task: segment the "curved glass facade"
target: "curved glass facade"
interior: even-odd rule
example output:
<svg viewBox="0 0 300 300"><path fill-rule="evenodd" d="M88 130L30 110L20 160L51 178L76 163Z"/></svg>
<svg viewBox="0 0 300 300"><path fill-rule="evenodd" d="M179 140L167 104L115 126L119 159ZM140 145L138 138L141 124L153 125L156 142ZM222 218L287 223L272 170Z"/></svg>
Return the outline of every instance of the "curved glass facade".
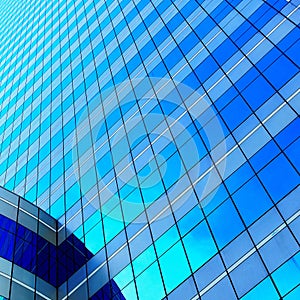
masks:
<svg viewBox="0 0 300 300"><path fill-rule="evenodd" d="M299 216L299 162L300 4L299 0L173 0L113 0L103 1L52 0L5 0L0 5L0 185L30 201L57 220L57 246L75 238L83 243L89 254L70 271L65 281L55 278L58 299L102 299L105 287L113 295L130 299L244 299L298 299L300 291Z"/></svg>

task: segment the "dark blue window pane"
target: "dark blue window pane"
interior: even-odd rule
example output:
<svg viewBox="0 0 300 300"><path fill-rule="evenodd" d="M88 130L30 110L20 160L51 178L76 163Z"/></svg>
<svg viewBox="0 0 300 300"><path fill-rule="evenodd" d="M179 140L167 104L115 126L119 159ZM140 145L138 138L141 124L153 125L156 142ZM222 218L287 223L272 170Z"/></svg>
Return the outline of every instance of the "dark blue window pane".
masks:
<svg viewBox="0 0 300 300"><path fill-rule="evenodd" d="M14 235L6 231L7 230L0 229L0 246L1 244L0 251L0 256L8 260L12 261L13 256L14 238L15 238Z"/></svg>
<svg viewBox="0 0 300 300"><path fill-rule="evenodd" d="M260 106L269 98L273 95L275 91L274 90L266 80L261 76L259 76L256 80L251 83L242 93L248 103L252 108L254 110L255 110Z"/></svg>
<svg viewBox="0 0 300 300"><path fill-rule="evenodd" d="M297 140L291 145L287 148L285 153L293 164L297 169L298 171L300 168L300 157L299 153L300 145L300 138Z"/></svg>
<svg viewBox="0 0 300 300"><path fill-rule="evenodd" d="M237 51L237 47L233 44L233 42L228 39L226 39L212 54L220 65L221 65L225 62L232 56L233 56L236 51Z"/></svg>
<svg viewBox="0 0 300 300"><path fill-rule="evenodd" d="M299 137L300 127L300 118L296 118L296 119L280 132L275 138L275 139L279 144L282 149L286 148L286 147L296 139Z"/></svg>
<svg viewBox="0 0 300 300"><path fill-rule="evenodd" d="M265 72L266 76L270 81L277 89L281 88L284 84L286 84L288 80L292 78L299 70L292 62L283 55L275 61Z"/></svg>
<svg viewBox="0 0 300 300"><path fill-rule="evenodd" d="M250 160L251 164L257 173L260 170L276 156L280 153L280 150L273 140L272 140L268 143L255 154Z"/></svg>
<svg viewBox="0 0 300 300"><path fill-rule="evenodd" d="M195 30L198 35L201 39L205 37L206 34L212 30L215 25L214 21L209 17L206 17L198 26Z"/></svg>
<svg viewBox="0 0 300 300"><path fill-rule="evenodd" d="M297 186L300 182L299 176L295 170L285 157L281 154L262 170L259 174L259 176L274 201L278 201L284 196L292 189Z"/></svg>
<svg viewBox="0 0 300 300"><path fill-rule="evenodd" d="M211 56L208 56L195 70L195 72L202 83L206 81L218 68L217 64L216 63Z"/></svg>
<svg viewBox="0 0 300 300"><path fill-rule="evenodd" d="M249 108L245 102L241 97L237 97L227 106L223 109L221 113L225 121L231 130L233 130L245 120L251 113L250 109Z"/></svg>

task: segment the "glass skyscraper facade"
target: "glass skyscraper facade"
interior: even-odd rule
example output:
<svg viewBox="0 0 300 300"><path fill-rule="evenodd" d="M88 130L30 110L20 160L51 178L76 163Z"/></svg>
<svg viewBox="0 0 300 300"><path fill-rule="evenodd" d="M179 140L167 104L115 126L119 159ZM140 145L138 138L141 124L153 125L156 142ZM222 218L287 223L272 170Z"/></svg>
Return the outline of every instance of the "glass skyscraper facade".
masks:
<svg viewBox="0 0 300 300"><path fill-rule="evenodd" d="M300 102L300 0L201 0L197 1L139 0L33 0L2 0L0 5L0 185L33 203L57 220L57 247L71 240L86 249L85 261L69 272L66 280L54 281L57 292L53 299L106 299L104 293L111 299L200 299L206 300L300 299L300 175L300 122L299 118ZM44 275L25 269L43 280ZM62 256L57 254L54 264Z"/></svg>

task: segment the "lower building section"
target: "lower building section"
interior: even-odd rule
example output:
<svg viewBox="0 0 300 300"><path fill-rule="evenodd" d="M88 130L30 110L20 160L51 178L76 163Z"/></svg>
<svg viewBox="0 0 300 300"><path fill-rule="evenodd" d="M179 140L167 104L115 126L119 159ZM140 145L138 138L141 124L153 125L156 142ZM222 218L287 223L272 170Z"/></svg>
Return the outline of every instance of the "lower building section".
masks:
<svg viewBox="0 0 300 300"><path fill-rule="evenodd" d="M58 291L60 286L70 286L69 280L75 273L82 273L86 263L94 256L72 233L62 242L58 244L58 225L57 221L37 207L18 196L0 187L0 296L0 300L10 299L11 300L21 300L40 299L53 300L60 299ZM91 299L95 300L114 299L125 299L116 284L113 280L108 280L104 286L96 285L97 291L94 295L85 294L76 299Z"/></svg>
<svg viewBox="0 0 300 300"><path fill-rule="evenodd" d="M166 287L171 290L167 299L193 299L210 300L219 299L221 294L225 300L237 299L235 293L239 295L238 299L248 300L265 299L274 300L283 298L279 295L285 295L284 299L292 300L299 299L300 266L299 235L300 205L298 200L300 188L296 188L277 204L278 210L271 209L223 248L218 251L204 234L206 226L203 222L196 224L190 222L180 228L184 231L182 240L173 242L172 233L165 243L157 243L160 267L162 268ZM37 207L7 190L0 187L0 300L32 300L36 299L57 300L122 300L129 299L132 278L128 263L128 247L120 247L114 250L112 243L106 246L107 254L103 250L94 255L72 234L58 244L58 222ZM142 298L159 299L161 282L155 281L154 273L160 271L152 253L153 244L143 251L148 255L137 255L130 263L140 270L133 283L142 288ZM232 229L232 215L217 232L224 238ZM190 259L189 262L194 269L193 273L189 275L185 267L187 263L183 258L185 254L180 249L183 242ZM138 247L138 234L130 238L131 245ZM143 227L138 230L141 237L146 229ZM280 219L280 215L284 218L284 222Z"/></svg>

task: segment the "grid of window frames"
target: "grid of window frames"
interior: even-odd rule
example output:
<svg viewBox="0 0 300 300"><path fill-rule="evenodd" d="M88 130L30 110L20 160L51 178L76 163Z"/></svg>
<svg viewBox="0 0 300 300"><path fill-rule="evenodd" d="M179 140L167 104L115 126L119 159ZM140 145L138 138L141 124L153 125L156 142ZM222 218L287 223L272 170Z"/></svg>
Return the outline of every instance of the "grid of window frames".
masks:
<svg viewBox="0 0 300 300"><path fill-rule="evenodd" d="M299 126L299 92L300 4L298 0L188 0L162 1L115 0L13 1L7 0L1 2L0 17L0 97L1 101L0 124L1 139L0 172L0 184L33 202L59 220L61 238L67 237L67 229L72 231L95 256L85 266L88 279L77 273L60 290L62 299L84 295L92 296L110 279L114 279L125 297L129 299L211 299L297 299L300 293L299 214ZM91 100L100 96L100 92L126 80L150 76L164 78L185 84L204 97L211 104L223 129L228 152L226 156L227 168L216 192L206 196L208 205L202 206L199 193L204 179L193 185L189 179L190 169L185 170L182 190L191 189L192 193L182 207L176 210L169 207L170 215L157 221L150 208L135 217L147 216L148 224L139 224L134 218L128 222L121 201L111 206L112 211L123 216L125 221L116 220L90 205L87 199L97 199L99 191L98 185L91 187L87 195L83 195L74 172L72 141L80 116ZM136 190L129 191L121 185L116 176L122 166L112 163L110 143L118 127L126 123L131 114L140 113L147 123L147 116L153 112L165 114L162 103L146 103L142 110L135 102L128 108L121 108L113 115L106 117L105 143L95 156L98 160L93 168L99 168L116 194L147 202L147 195ZM163 155L166 161L174 165L178 151L188 151L189 140L183 141L163 119L157 126L161 130L169 130L174 136L173 145L164 144L154 155ZM206 142L201 138L202 132L192 120L185 120L185 126L193 133L191 140L202 146L201 165L209 160ZM157 149L146 134L134 144L131 159L145 148ZM157 199L168 192L174 183L171 178L165 177L155 193ZM188 111L192 105L191 99L180 99ZM179 112L174 108L169 108L168 114L176 118ZM156 177L162 167L157 165L151 170ZM141 166L136 177L148 172Z"/></svg>

